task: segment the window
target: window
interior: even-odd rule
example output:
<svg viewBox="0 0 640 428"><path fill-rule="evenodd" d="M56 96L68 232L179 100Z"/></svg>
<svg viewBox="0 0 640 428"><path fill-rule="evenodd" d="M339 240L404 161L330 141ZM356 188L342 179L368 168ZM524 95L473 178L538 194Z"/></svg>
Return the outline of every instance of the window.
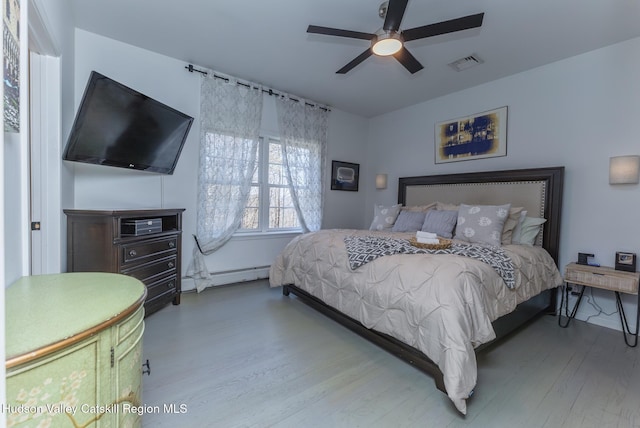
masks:
<svg viewBox="0 0 640 428"><path fill-rule="evenodd" d="M284 169L282 147L278 139L270 137L261 137L258 149L258 167L254 174L247 204L244 210L240 232L263 232L293 230L300 231L300 223L290 193L288 180Z"/></svg>

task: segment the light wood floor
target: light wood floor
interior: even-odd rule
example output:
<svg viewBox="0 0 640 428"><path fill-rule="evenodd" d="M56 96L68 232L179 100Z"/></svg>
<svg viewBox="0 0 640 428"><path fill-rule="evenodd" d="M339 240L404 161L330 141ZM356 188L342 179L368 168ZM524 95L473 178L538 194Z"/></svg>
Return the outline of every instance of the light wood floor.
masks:
<svg viewBox="0 0 640 428"><path fill-rule="evenodd" d="M640 348L626 348L620 332L574 320L568 329L559 328L555 317L544 317L484 352L478 357L479 379L474 397L468 403L468 414L464 417L458 413L445 395L437 390L432 379L305 305L294 296L283 297L280 289L269 289L266 280L206 290L199 294L184 294L180 306L169 306L147 318L144 339L144 358L150 359L152 372L143 378L143 401L146 406L159 406L160 411L144 414L142 421L145 427L462 427L640 427ZM184 413L165 413L163 404L183 405Z"/></svg>

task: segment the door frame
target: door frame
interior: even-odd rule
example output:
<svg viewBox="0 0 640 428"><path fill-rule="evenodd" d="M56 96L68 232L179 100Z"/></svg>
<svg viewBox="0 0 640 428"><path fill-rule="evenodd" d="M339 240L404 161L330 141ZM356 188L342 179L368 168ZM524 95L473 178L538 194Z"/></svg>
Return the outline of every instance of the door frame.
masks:
<svg viewBox="0 0 640 428"><path fill-rule="evenodd" d="M46 25L46 18L34 0L29 0L29 85L30 89L29 134L29 148L30 152L29 171L30 188L29 205L29 222L40 222L40 229L30 231L29 240L29 257L31 275L62 272L62 240L61 177L62 172L61 115L61 63L56 43Z"/></svg>

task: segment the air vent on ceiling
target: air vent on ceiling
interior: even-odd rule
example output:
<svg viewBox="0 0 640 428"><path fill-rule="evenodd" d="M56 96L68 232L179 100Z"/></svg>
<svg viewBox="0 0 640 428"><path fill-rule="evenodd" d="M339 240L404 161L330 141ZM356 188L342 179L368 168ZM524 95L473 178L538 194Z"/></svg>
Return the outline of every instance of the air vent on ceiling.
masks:
<svg viewBox="0 0 640 428"><path fill-rule="evenodd" d="M457 71L462 71L472 67L483 63L484 61L476 54L472 54L468 56L460 59L448 64L452 68Z"/></svg>

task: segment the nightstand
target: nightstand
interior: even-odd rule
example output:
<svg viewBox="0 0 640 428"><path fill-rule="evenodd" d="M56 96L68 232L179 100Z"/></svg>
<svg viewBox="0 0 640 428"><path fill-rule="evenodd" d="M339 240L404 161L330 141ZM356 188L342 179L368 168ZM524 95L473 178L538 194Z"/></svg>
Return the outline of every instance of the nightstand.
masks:
<svg viewBox="0 0 640 428"><path fill-rule="evenodd" d="M638 308L640 305L640 293L638 293L640 277L640 273L636 272L627 272L616 270L610 267L599 267L574 263L570 263L565 268L565 285L563 286L561 303L558 322L561 327L566 328L575 316L581 302L586 287L590 287L613 291L616 297L616 303L622 326L624 339L626 344L631 347L637 346L640 323L640 315ZM630 331L625 313L621 302L620 293L625 293L639 296L636 304L636 323L635 332ZM568 284L583 285L579 295L570 315L568 305L569 289ZM562 323L562 316L563 306L567 320L565 324ZM632 336L634 340L632 344L628 340L627 335Z"/></svg>

